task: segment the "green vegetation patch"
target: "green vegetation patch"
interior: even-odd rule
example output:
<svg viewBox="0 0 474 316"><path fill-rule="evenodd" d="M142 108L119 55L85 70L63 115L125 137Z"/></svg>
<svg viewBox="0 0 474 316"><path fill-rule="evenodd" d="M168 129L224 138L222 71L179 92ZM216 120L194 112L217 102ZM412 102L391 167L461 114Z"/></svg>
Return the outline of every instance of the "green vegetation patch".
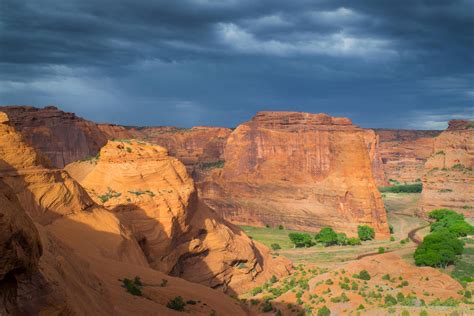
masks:
<svg viewBox="0 0 474 316"><path fill-rule="evenodd" d="M142 281L141 283L140 277L136 276L133 280L127 279L129 278L125 278L122 280L118 280L122 282L122 287L124 287L128 293L129 293L135 296L142 296L142 294L141 290L143 286Z"/></svg>
<svg viewBox="0 0 474 316"><path fill-rule="evenodd" d="M112 198L117 198L121 196L121 193L115 191L109 187L108 186L108 191L104 194L103 195L99 195L98 197L103 204Z"/></svg>
<svg viewBox="0 0 474 316"><path fill-rule="evenodd" d="M218 160L220 161L202 163L198 164L198 168L204 170L216 169L220 169L224 168L225 162L224 160Z"/></svg>
<svg viewBox="0 0 474 316"><path fill-rule="evenodd" d="M394 193L418 193L422 192L422 183L415 183L413 184L403 184L385 187L379 187L379 191L383 193L387 192Z"/></svg>

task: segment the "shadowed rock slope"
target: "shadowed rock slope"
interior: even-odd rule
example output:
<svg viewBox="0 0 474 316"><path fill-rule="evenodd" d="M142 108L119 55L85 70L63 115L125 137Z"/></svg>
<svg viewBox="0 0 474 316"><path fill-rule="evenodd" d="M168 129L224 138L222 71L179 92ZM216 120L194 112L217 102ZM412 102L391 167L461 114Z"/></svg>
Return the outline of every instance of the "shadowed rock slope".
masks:
<svg viewBox="0 0 474 316"><path fill-rule="evenodd" d="M422 209L427 212L437 208L449 208L463 213L467 216L474 216L474 121L453 120L449 122L449 128L440 134L435 140L434 145L434 153L427 161L425 165L425 173L423 177L423 190L421 200Z"/></svg>
<svg viewBox="0 0 474 316"><path fill-rule="evenodd" d="M242 292L269 278L273 275L280 276L288 273L289 262L282 258L272 259L267 248L250 240L240 229L230 223L226 223L213 211L198 199L193 180L188 174L184 165L178 160L169 156L165 148L140 141L129 140L125 141L109 141L100 152L100 158L96 161L74 163L66 167L70 174L78 180L96 202L101 203L115 214L125 226L131 230L143 249L151 266L158 270L215 288L221 288L230 292Z"/></svg>
<svg viewBox="0 0 474 316"><path fill-rule="evenodd" d="M388 237L388 228L385 209L372 174L372 164L367 149L369 138L366 131L353 125L349 119L331 117L324 114L315 114L291 112L260 112L250 121L239 126L229 137L225 149L225 165L223 169L212 169L199 176L202 194L208 204L222 214L226 219L239 224L283 226L293 229L316 231L325 226L332 226L338 231L354 235L359 224L367 224L374 227L378 238Z"/></svg>
<svg viewBox="0 0 474 316"><path fill-rule="evenodd" d="M178 295L187 300L191 299L201 303L186 306L186 311L207 316L214 310L221 315L245 315L237 303L223 294L204 286L169 276L151 268L133 235L114 214L93 202L85 190L64 171L50 168L44 163L44 159L25 143L15 129L9 125L7 116L0 112L0 214L0 284L1 290L0 313L18 315L44 314L79 315L174 315L178 313L166 307L167 302ZM143 283L141 296L133 296L124 289L119 279L132 278L139 276ZM163 279L169 281L165 287L159 286Z"/></svg>

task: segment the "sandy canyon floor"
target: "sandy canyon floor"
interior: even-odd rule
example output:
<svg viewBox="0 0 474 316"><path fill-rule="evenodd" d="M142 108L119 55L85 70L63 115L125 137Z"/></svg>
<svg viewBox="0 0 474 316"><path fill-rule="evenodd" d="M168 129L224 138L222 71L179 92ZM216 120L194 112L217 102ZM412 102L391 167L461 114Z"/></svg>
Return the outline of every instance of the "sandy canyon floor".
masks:
<svg viewBox="0 0 474 316"><path fill-rule="evenodd" d="M252 238L270 247L274 244L279 244L282 249L273 251L273 256L284 256L292 260L297 268L296 272L288 277L263 286L240 296L255 314L264 314L265 307L260 303L270 296L274 297L272 307L280 315L317 314L320 307L326 306L337 315L474 315L474 308L461 295L464 290L473 290L473 284L468 282L465 289L457 282L453 282L448 275L458 280L474 276L474 239L465 237L466 247L464 253L455 266L445 269L417 268L412 258L417 245L429 231L429 222L421 216L418 204L421 195L417 193L384 193L383 197L387 212L389 223L394 226L391 240L376 240L363 242L361 246L336 246L326 247L319 245L308 248L294 248L288 237L290 230L268 227L240 226ZM402 294L406 299L406 303L398 303L388 307L384 300L387 295L400 298ZM354 276L365 268L371 276L371 280L361 280ZM459 302L456 306L448 306L450 298ZM421 300L425 301L426 306L417 306ZM384 255L379 253L381 246L385 251ZM439 304L436 299L445 302ZM467 220L472 223L473 218Z"/></svg>

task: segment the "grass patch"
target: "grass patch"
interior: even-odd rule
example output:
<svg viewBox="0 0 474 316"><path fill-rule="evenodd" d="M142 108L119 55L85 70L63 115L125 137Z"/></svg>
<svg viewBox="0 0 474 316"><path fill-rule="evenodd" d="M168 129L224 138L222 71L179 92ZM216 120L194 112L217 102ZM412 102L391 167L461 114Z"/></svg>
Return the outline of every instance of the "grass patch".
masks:
<svg viewBox="0 0 474 316"><path fill-rule="evenodd" d="M290 239L288 237L288 233L300 233L297 231L277 228L265 227L244 226L240 226L243 231L253 239L264 244L269 247L273 248L271 244L278 244L280 247L280 249L292 249L294 246Z"/></svg>

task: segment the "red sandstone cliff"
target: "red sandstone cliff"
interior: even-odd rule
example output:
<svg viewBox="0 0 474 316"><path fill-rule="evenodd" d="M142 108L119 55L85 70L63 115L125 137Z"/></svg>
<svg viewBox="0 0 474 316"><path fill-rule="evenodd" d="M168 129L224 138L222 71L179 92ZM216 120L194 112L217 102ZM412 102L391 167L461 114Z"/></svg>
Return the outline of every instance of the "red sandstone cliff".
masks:
<svg viewBox="0 0 474 316"><path fill-rule="evenodd" d="M375 228L378 237L388 237L388 228L384 206L372 174L372 166L367 147L367 132L353 125L349 119L331 117L324 114L316 114L289 112L260 112L250 121L240 125L228 138L224 154L225 164L222 170L217 168L206 171L199 176L200 188L205 201L230 221L240 224L283 226L294 229L315 231L324 226L330 226L339 231L354 235L359 224L367 224Z"/></svg>
<svg viewBox="0 0 474 316"><path fill-rule="evenodd" d="M191 299L203 303L186 306L187 312L208 315L213 311L223 315L246 315L240 306L226 295L207 287L170 276L150 268L143 253L131 232L122 224L116 215L93 202L85 190L64 171L49 168L42 156L24 142L20 134L9 124L7 116L0 112L0 245L0 313L27 315L41 314L48 315L123 315L138 314L175 315L176 312L166 307L168 301L179 295L186 300ZM137 275L143 282L142 297L132 297L122 286L120 279L127 278L133 279ZM159 286L163 279L167 281L167 286Z"/></svg>
<svg viewBox="0 0 474 316"><path fill-rule="evenodd" d="M165 148L140 141L127 141L110 141L101 149L99 161L74 163L67 166L66 170L86 188L94 200L114 212L123 224L129 227L139 242L152 267L161 271L212 287L241 293L253 286L253 281L269 279L273 274L279 276L286 274L289 262L282 259L272 259L267 248L252 241L238 228L231 224L227 224L213 211L199 201L192 178L188 174L183 164L175 158L169 157Z"/></svg>
<svg viewBox="0 0 474 316"><path fill-rule="evenodd" d="M435 138L434 147L434 154L429 158L425 164L425 173L423 177L423 188L421 200L422 209L427 212L437 208L449 208L473 217L474 215L474 121L451 120L448 129Z"/></svg>
<svg viewBox="0 0 474 316"><path fill-rule="evenodd" d="M402 183L406 182L408 183L420 181L424 172L424 164L433 152L435 137L439 135L442 131L406 130L374 129L379 139L379 155L383 163L382 168L385 174L386 180L394 180Z"/></svg>

